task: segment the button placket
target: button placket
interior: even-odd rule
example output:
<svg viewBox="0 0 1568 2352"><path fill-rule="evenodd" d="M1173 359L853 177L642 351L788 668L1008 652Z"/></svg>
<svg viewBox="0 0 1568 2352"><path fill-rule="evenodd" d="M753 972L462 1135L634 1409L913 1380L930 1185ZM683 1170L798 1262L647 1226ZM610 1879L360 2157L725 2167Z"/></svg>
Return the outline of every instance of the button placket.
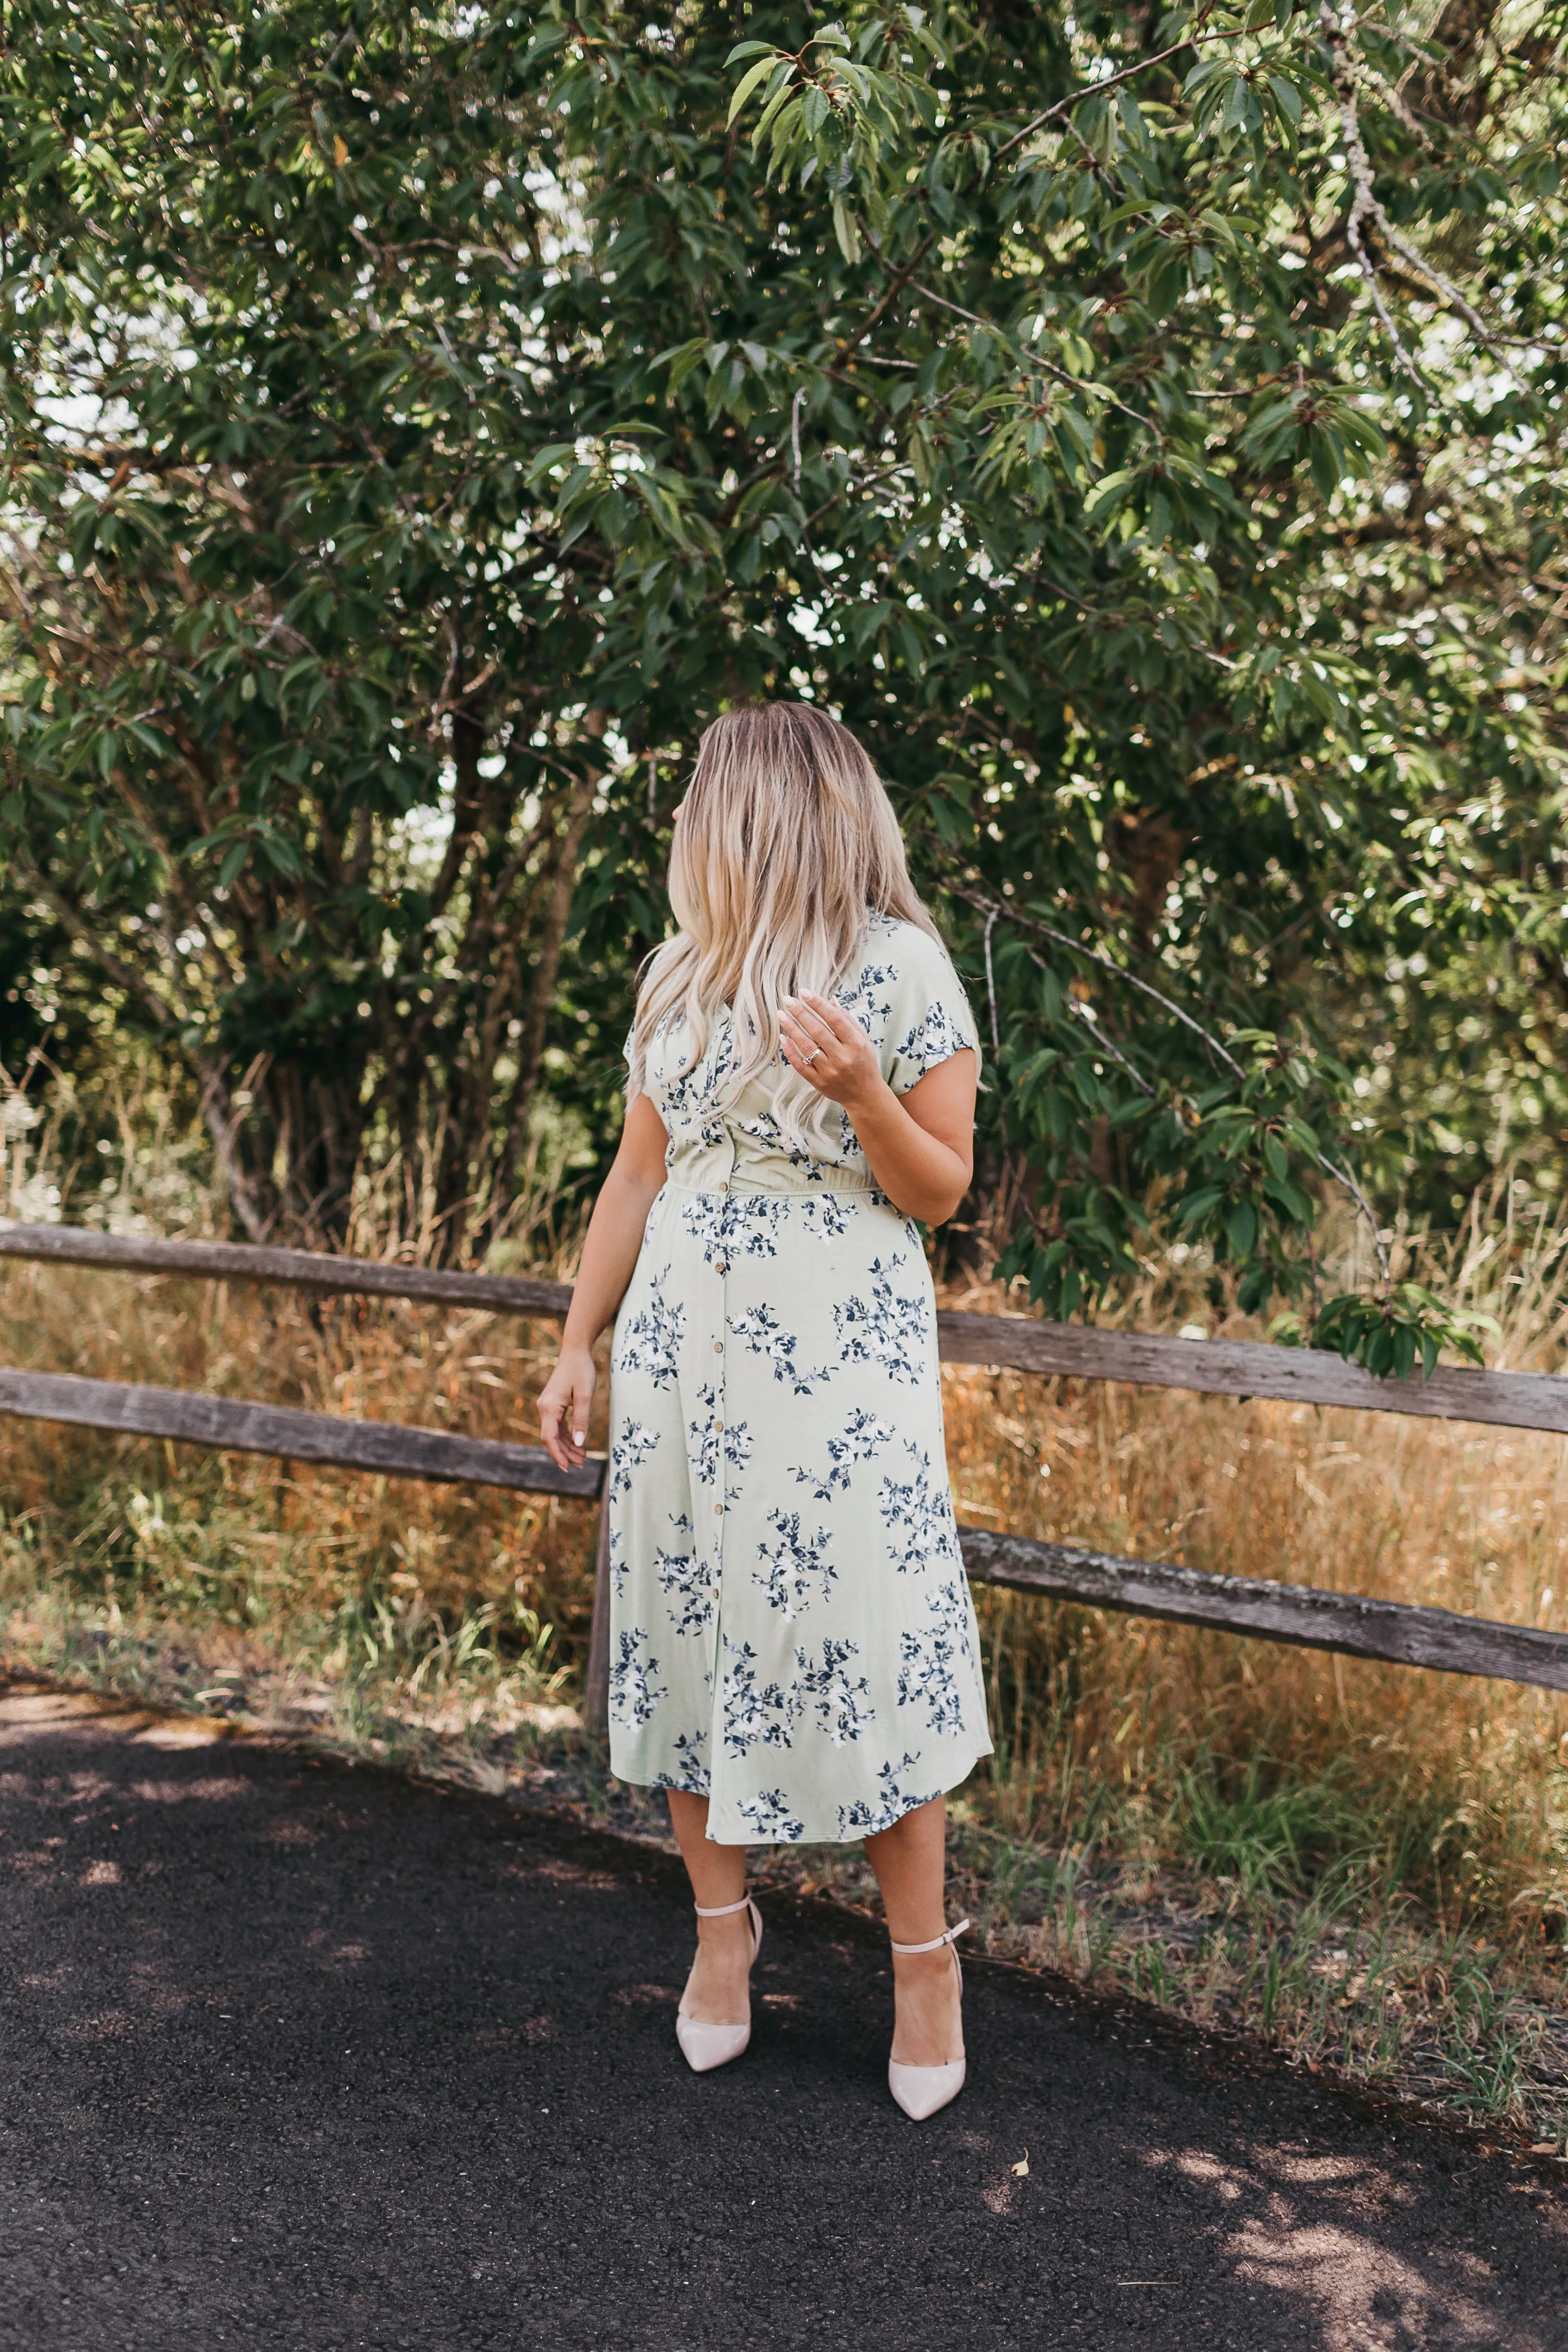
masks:
<svg viewBox="0 0 1568 2352"><path fill-rule="evenodd" d="M720 1284L718 1306L719 1335L714 1346L722 1359L727 1321L727 1295L725 1287L731 1241L732 1205L729 1180L721 1180L715 1189L721 1203L717 1225L717 1256L713 1268ZM718 1531L721 1548L722 1522L727 1502L726 1450L723 1441L723 1418L728 1406L723 1380L724 1367L721 1361L715 1379L715 1478L717 1490L713 1508L715 1517L721 1522Z"/></svg>
<svg viewBox="0 0 1568 2352"><path fill-rule="evenodd" d="M734 1139L729 1136L729 1169L713 1187L721 1204L718 1223L718 1252L713 1269L717 1278L716 1321L711 1346L716 1360L712 1382L715 1494L710 1517L715 1605L712 1624L712 1649L710 1664L710 1685L717 1706L721 1690L723 1600L723 1539L727 1503L727 1449L723 1433L728 1412L725 1381L728 1321L726 1284L731 1240L732 1199L731 1186L734 1162Z"/></svg>

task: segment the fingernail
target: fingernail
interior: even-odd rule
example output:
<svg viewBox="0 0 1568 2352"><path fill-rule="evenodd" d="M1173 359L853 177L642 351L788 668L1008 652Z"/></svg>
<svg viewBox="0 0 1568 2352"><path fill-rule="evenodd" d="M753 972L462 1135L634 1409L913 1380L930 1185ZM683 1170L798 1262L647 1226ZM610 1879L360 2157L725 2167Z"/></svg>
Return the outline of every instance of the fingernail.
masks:
<svg viewBox="0 0 1568 2352"><path fill-rule="evenodd" d="M580 1446L585 1442L585 1432L581 1430L574 1431L574 1442Z"/></svg>

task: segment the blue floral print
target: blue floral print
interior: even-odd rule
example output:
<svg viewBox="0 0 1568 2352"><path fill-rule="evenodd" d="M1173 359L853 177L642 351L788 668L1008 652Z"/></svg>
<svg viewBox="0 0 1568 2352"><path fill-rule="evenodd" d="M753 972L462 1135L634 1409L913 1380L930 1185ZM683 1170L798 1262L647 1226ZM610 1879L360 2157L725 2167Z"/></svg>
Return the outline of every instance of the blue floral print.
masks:
<svg viewBox="0 0 1568 2352"><path fill-rule="evenodd" d="M612 1446L611 1496L629 1495L635 1475L656 1450L659 1443L659 1432L630 1419L623 1424Z"/></svg>
<svg viewBox="0 0 1568 2352"><path fill-rule="evenodd" d="M893 1427L863 1408L855 1411L843 1431L826 1441L829 1465L825 1473L795 1466L794 1473L797 1482L811 1485L816 1500L831 1500L834 1495L849 1488L852 1465L872 1459L895 1438Z"/></svg>
<svg viewBox="0 0 1568 2352"><path fill-rule="evenodd" d="M737 1809L757 1843L796 1843L805 1836L805 1823L793 1813L783 1790L762 1791L754 1798L742 1800Z"/></svg>
<svg viewBox="0 0 1568 2352"><path fill-rule="evenodd" d="M833 1308L844 1363L877 1363L891 1379L914 1384L921 1379L929 1325L929 1310L925 1298L895 1294L891 1276L907 1264L903 1255L896 1253L885 1265L879 1257L872 1261L869 1301L856 1294Z"/></svg>
<svg viewBox="0 0 1568 2352"><path fill-rule="evenodd" d="M666 1601L669 1622L678 1634L704 1628L713 1618L715 1604L713 1580L709 1563L690 1549L660 1549L654 1554L654 1576ZM683 1517L684 1524L677 1522L678 1532L689 1533L690 1522Z"/></svg>
<svg viewBox="0 0 1568 2352"><path fill-rule="evenodd" d="M787 1213L789 1202L762 1196L739 1197L698 1195L684 1203L679 1213L685 1230L701 1244L705 1264L711 1265L740 1255L754 1258L777 1256L776 1234Z"/></svg>
<svg viewBox="0 0 1568 2352"><path fill-rule="evenodd" d="M705 1759L708 1735L702 1729L677 1733L670 1744L673 1760L671 1768L658 1773L648 1785L701 1796L709 1795L710 1773Z"/></svg>
<svg viewBox="0 0 1568 2352"><path fill-rule="evenodd" d="M699 1484L710 1486L718 1481L721 1469L743 1470L751 1461L752 1439L747 1423L731 1423L727 1428L721 1428L718 1389L711 1383L705 1383L698 1391L699 1412L688 1425L692 1472Z"/></svg>
<svg viewBox="0 0 1568 2352"><path fill-rule="evenodd" d="M910 1476L900 1480L889 1475L882 1478L878 1496L879 1511L889 1532L889 1554L901 1575L921 1568L935 1556L950 1560L956 1555L951 1498L945 1481L934 1483L929 1456L916 1447L907 1444L904 1449L912 1463Z"/></svg>
<svg viewBox="0 0 1568 2352"><path fill-rule="evenodd" d="M869 1685L864 1674L851 1681L847 1664L858 1657L858 1645L851 1641L826 1640L822 1643L816 1664L802 1648L795 1653L799 1688L811 1699L818 1728L837 1747L859 1738L866 1727L875 1720L876 1710L869 1699Z"/></svg>
<svg viewBox="0 0 1568 2352"><path fill-rule="evenodd" d="M610 1670L609 1711L613 1721L641 1726L649 1720L666 1691L653 1680L659 1665L657 1657L642 1655L650 1639L647 1632L639 1627L621 1630L616 1645L618 1654Z"/></svg>
<svg viewBox="0 0 1568 2352"><path fill-rule="evenodd" d="M839 1809L839 1834L843 1838L873 1836L892 1826L907 1812L931 1801L942 1790L934 1790L917 1795L902 1787L900 1776L912 1769L920 1761L920 1754L906 1751L896 1764L889 1759L877 1771L878 1795L871 1799L859 1799Z"/></svg>
<svg viewBox="0 0 1568 2352"><path fill-rule="evenodd" d="M938 1003L929 1009L899 1045L897 1051L900 1061L921 1077L972 1042L963 1032L948 1007Z"/></svg>
<svg viewBox="0 0 1568 2352"><path fill-rule="evenodd" d="M800 1342L796 1334L784 1328L775 1311L768 1305L761 1305L731 1319L730 1328L743 1340L752 1352L763 1357L772 1363L774 1381L789 1382L797 1395L809 1395L815 1387L825 1383L832 1377L830 1369L825 1366L804 1371L795 1360Z"/></svg>
<svg viewBox="0 0 1568 2352"><path fill-rule="evenodd" d="M820 1186L827 1181L829 1171L806 1151L795 1146L786 1144L777 1121L770 1112L759 1117L736 1122L740 1131L781 1160L807 1186Z"/></svg>
<svg viewBox="0 0 1568 2352"><path fill-rule="evenodd" d="M749 1643L736 1643L725 1635L722 1645L727 1658L722 1692L724 1745L729 1755L744 1757L752 1746L790 1747L804 1703L804 1696L794 1682L786 1690L777 1680L763 1683L758 1678L758 1654Z"/></svg>
<svg viewBox="0 0 1568 2352"><path fill-rule="evenodd" d="M864 1028L873 1044L882 1045L893 1014L893 993L898 977L895 965L868 961L863 962L852 984L835 991L835 1002Z"/></svg>
<svg viewBox="0 0 1568 2352"><path fill-rule="evenodd" d="M827 1554L832 1539L829 1530L819 1526L811 1536L803 1535L799 1511L785 1512L775 1507L768 1512L768 1523L778 1538L774 1544L759 1543L758 1553L767 1568L753 1573L752 1581L767 1594L770 1607L781 1612L785 1622L793 1622L809 1604L815 1578L817 1599L826 1600L837 1572Z"/></svg>
<svg viewBox="0 0 1568 2352"><path fill-rule="evenodd" d="M617 1348L623 1366L628 1370L647 1372L656 1388L666 1388L676 1379L686 1320L686 1307L682 1302L666 1300L663 1285L671 1277L668 1265L648 1284L647 1301L629 1320L624 1337L617 1334Z"/></svg>
<svg viewBox="0 0 1568 2352"><path fill-rule="evenodd" d="M858 1213L856 1201L840 1193L833 1193L807 1199L799 1206L795 1229L827 1244L844 1238L850 1233L852 1222Z"/></svg>
<svg viewBox="0 0 1568 2352"><path fill-rule="evenodd" d="M946 1585L927 1595L925 1623L901 1631L899 1639L900 1668L898 1679L899 1706L925 1705L929 1729L939 1734L954 1728L963 1722L964 1696L962 1671L968 1662L970 1602L966 1586Z"/></svg>

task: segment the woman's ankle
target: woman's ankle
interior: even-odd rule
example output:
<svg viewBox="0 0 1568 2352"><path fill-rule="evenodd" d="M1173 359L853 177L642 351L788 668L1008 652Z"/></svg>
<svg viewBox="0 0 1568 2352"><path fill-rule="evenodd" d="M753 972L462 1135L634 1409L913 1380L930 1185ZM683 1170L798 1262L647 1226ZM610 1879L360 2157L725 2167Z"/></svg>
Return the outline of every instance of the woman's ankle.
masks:
<svg viewBox="0 0 1568 2352"><path fill-rule="evenodd" d="M742 1911L717 1917L699 1918L697 1922L698 1943L704 1950L721 1955L731 1951L750 1953L752 1938L752 1931L749 1912Z"/></svg>
<svg viewBox="0 0 1568 2352"><path fill-rule="evenodd" d="M894 1980L910 1983L935 1984L951 1976L956 1985L959 1979L951 1946L944 1945L932 1951L906 1954L893 1953Z"/></svg>

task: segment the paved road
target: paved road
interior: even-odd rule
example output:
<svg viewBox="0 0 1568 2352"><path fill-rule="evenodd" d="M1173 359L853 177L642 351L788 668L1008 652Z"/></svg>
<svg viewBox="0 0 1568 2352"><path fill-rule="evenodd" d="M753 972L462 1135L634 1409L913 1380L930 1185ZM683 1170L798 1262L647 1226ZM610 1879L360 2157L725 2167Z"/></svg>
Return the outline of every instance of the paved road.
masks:
<svg viewBox="0 0 1568 2352"><path fill-rule="evenodd" d="M1528 2172L1423 2129L1390 2128L1301 2081L1255 2071L999 1973L970 1975L971 2089L939 2119L912 2126L885 2095L889 1983L879 1946L818 1916L776 1909L763 1956L761 2026L744 2062L699 2081L677 2057L671 2023L689 1946L689 1914L664 1863L471 1799L239 1742L174 1750L114 1719L37 1721L38 1703L0 1696L0 2352L213 2352L213 2347L693 2352L782 2346L816 2352L1102 2352L1312 2347L1327 2352L1568 2352L1568 2199Z"/></svg>

